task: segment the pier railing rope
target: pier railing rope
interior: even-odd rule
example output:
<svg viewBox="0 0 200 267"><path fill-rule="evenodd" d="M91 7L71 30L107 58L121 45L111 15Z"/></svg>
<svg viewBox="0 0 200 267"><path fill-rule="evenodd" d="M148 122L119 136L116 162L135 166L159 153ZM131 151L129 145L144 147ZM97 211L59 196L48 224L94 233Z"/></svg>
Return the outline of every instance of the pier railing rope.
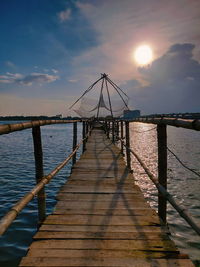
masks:
<svg viewBox="0 0 200 267"><path fill-rule="evenodd" d="M38 210L39 224L41 224L44 220L46 216L45 201L45 192L41 190L43 190L46 184L48 184L55 175L73 158L72 165L77 161L75 159L76 153L82 144L84 145L92 129L92 121L89 120L83 121L83 130L82 134L83 138L78 144L76 144L77 140L77 122L80 122L80 120L72 121L74 120L68 121L64 121L60 120L55 122L56 121L46 121L45 122L39 121L35 121L30 123L26 123L24 128L24 123L5 125L0 126L0 130L1 134L4 134L29 128L33 128L33 133L34 149L36 169L36 181L37 183L35 187L14 205L10 210L0 221L0 235L3 235L8 228L18 215L23 208L38 194ZM42 153L41 142L40 126L51 124L55 124L56 123L73 123L73 150L68 157L55 168L47 175L43 175ZM86 123L87 127L84 127Z"/></svg>
<svg viewBox="0 0 200 267"><path fill-rule="evenodd" d="M126 153L127 165L131 171L131 163L130 152L135 157L142 167L147 175L157 188L159 193L158 198L158 214L164 223L166 223L166 217L167 207L166 203L167 201L172 205L182 218L186 219L185 220L198 235L200 235L200 228L186 209L181 206L167 190L167 139L166 130L167 120L165 120L165 124L161 123L164 121L159 119L155 121L151 119L151 123L157 124L158 151L158 178L153 174L139 156L134 150L130 148L129 121L125 121L121 120L121 138L119 135L119 129L113 130L113 128L111 132L110 126L110 122L105 121L105 129L107 133L107 137L110 137L109 131L112 135L111 140L116 140L120 141L121 145L121 151L123 155L123 147L127 148L126 149ZM181 119L175 119L176 121L170 119L170 125L177 126L177 120L180 127L197 130L200 130L200 126L198 129L198 125L200 125L200 120L192 120L186 122ZM119 124L113 120L112 124L112 127L119 128ZM139 122L147 122L142 118ZM140 119L137 119L130 122L136 122ZM124 134L124 123L125 125L125 137ZM193 122L195 121L195 128ZM181 123L178 121L181 120ZM152 128L152 130L156 128ZM113 125L116 124L114 127Z"/></svg>

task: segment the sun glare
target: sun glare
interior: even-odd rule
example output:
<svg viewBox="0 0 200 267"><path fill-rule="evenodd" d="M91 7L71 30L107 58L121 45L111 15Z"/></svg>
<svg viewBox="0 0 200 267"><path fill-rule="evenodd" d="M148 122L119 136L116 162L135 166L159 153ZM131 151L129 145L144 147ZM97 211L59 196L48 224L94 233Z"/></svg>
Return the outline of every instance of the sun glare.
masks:
<svg viewBox="0 0 200 267"><path fill-rule="evenodd" d="M153 55L151 47L147 45L141 45L143 46L139 46L135 51L134 54L134 58L136 62L140 65L146 65L150 63L152 61Z"/></svg>

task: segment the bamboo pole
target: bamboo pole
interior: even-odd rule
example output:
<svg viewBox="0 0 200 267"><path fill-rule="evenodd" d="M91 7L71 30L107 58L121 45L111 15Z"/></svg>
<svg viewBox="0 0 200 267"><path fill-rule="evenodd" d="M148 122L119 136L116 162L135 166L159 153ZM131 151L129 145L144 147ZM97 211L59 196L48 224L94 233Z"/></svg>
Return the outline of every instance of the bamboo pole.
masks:
<svg viewBox="0 0 200 267"><path fill-rule="evenodd" d="M85 121L83 121L82 124L82 139L85 139ZM83 142L82 152L84 153L84 152L86 148L86 141Z"/></svg>
<svg viewBox="0 0 200 267"><path fill-rule="evenodd" d="M107 126L107 138L109 138L110 128L110 121L108 121Z"/></svg>
<svg viewBox="0 0 200 267"><path fill-rule="evenodd" d="M112 124L112 141L114 144L115 140L115 122L113 119Z"/></svg>
<svg viewBox="0 0 200 267"><path fill-rule="evenodd" d="M89 124L87 120L86 122L86 135L88 135L89 129ZM86 141L87 143L87 138Z"/></svg>
<svg viewBox="0 0 200 267"><path fill-rule="evenodd" d="M4 134L8 134L15 131L19 131L34 127L39 126L41 126L53 124L63 124L67 123L80 122L80 120L36 120L38 121L33 121L25 122L14 124L6 124L0 125L0 135Z"/></svg>
<svg viewBox="0 0 200 267"><path fill-rule="evenodd" d="M127 162L127 166L131 171L131 163L130 150L128 149L130 146L130 139L129 126L129 122L127 121L125 122L125 126L126 142L126 150Z"/></svg>
<svg viewBox="0 0 200 267"><path fill-rule="evenodd" d="M74 122L73 125L73 151L74 151L77 145L77 122ZM76 162L76 152L73 156L72 160L72 164L73 166Z"/></svg>
<svg viewBox="0 0 200 267"><path fill-rule="evenodd" d="M121 122L121 152L123 155L123 141L122 141L124 136L122 135L124 135L123 122L122 120Z"/></svg>
<svg viewBox="0 0 200 267"><path fill-rule="evenodd" d="M157 132L158 150L158 181L167 191L167 138L166 125L161 124L157 126ZM163 220L164 223L166 223L167 203L166 199L159 191L158 198L158 213L159 217Z"/></svg>
<svg viewBox="0 0 200 267"><path fill-rule="evenodd" d="M117 121L116 124L116 133L118 139L119 137L119 121Z"/></svg>
<svg viewBox="0 0 200 267"><path fill-rule="evenodd" d="M37 126L32 128L32 132L34 148L35 166L36 173L35 171L36 183L38 184L41 180L44 175L43 170L43 157L42 146L41 135L40 126ZM37 196L38 206L38 224L41 225L41 223L45 220L46 216L46 201L45 188L43 188L38 192Z"/></svg>
<svg viewBox="0 0 200 267"><path fill-rule="evenodd" d="M191 129L195 130L200 131L200 120L198 119L185 119L171 118L165 117L159 118L144 117L140 118L136 118L132 120L129 121L134 122L139 122L144 123L159 124L163 124L178 127L184 128Z"/></svg>

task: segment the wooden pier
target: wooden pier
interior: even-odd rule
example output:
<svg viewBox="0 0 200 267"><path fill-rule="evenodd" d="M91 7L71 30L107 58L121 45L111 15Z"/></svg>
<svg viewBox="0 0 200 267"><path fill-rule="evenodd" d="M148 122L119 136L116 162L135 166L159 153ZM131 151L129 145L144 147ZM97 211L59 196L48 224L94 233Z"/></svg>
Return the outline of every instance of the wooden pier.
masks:
<svg viewBox="0 0 200 267"><path fill-rule="evenodd" d="M127 167L122 156L120 149L115 146L100 127L95 127L86 145L86 150L82 155L80 159L73 167L72 173L67 182L61 189L57 196L58 201L55 207L53 214L47 217L34 237L33 243L31 244L26 257L21 260L20 266L108 266L114 266L118 267L139 266L175 266L188 267L193 265L186 255L181 254L169 237L170 236L165 226L160 220L155 211L151 208L144 198L140 189L134 182L134 178Z"/></svg>

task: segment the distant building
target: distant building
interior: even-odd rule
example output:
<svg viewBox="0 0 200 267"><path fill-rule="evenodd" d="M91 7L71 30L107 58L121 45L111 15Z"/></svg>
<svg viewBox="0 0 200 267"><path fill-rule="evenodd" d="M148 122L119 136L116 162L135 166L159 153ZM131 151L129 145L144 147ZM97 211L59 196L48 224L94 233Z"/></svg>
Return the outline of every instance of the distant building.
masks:
<svg viewBox="0 0 200 267"><path fill-rule="evenodd" d="M140 110L124 110L124 113L123 118L126 119L132 119L140 116Z"/></svg>
<svg viewBox="0 0 200 267"><path fill-rule="evenodd" d="M61 119L62 118L62 114L59 114L54 117Z"/></svg>

